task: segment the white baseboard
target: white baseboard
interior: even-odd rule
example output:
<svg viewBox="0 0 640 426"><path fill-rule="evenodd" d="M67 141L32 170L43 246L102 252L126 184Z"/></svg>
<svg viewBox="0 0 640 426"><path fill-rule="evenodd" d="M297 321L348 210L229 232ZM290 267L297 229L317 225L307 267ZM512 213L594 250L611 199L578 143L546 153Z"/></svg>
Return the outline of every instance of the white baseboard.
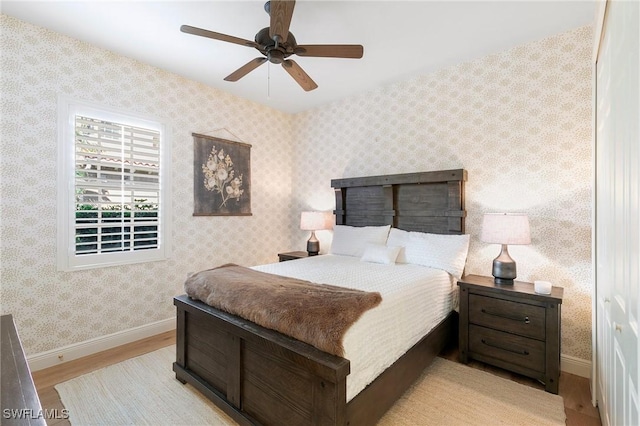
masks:
<svg viewBox="0 0 640 426"><path fill-rule="evenodd" d="M90 355L128 343L143 339L151 336L175 329L176 327L176 321L174 317L168 319L159 321L126 330L103 336L40 353L27 357L28 364L32 372L57 365L86 356Z"/></svg>
<svg viewBox="0 0 640 426"><path fill-rule="evenodd" d="M581 377L590 378L591 374L591 361L563 354L561 354L561 371L579 376Z"/></svg>

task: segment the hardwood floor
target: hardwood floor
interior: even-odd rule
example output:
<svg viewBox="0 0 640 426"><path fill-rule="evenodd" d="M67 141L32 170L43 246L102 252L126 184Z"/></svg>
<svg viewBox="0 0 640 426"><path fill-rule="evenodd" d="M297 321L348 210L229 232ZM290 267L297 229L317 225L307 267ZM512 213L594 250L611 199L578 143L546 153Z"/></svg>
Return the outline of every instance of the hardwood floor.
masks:
<svg viewBox="0 0 640 426"><path fill-rule="evenodd" d="M55 385L90 372L161 348L175 343L175 331L170 331L93 355L33 373L34 382L40 398L43 409L56 409L60 411L64 408L57 392L54 388ZM563 397L568 426L600 426L601 422L597 409L591 405L591 399L588 379L562 372L560 377L559 394ZM468 366L480 369L534 388L544 390L544 385L532 379L491 366L473 361ZM452 361L458 362L458 353L457 346L444 351L439 356ZM68 420L60 419L47 422L51 426L66 426L70 424Z"/></svg>

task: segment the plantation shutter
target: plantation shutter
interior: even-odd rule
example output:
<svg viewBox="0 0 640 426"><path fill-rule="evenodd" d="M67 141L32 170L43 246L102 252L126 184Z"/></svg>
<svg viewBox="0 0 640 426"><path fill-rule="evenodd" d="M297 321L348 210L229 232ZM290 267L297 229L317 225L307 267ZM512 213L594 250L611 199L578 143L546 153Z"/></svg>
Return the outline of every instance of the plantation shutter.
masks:
<svg viewBox="0 0 640 426"><path fill-rule="evenodd" d="M159 248L161 219L159 214L160 198L160 131L112 122L75 114L75 255L81 255L153 249Z"/></svg>

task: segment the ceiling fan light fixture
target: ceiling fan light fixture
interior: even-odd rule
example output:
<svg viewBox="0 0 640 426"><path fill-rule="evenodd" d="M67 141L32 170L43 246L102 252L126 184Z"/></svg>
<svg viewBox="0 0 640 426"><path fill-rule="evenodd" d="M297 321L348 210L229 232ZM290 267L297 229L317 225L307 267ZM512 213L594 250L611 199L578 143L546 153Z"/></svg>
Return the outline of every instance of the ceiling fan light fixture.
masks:
<svg viewBox="0 0 640 426"><path fill-rule="evenodd" d="M257 58L244 65L225 78L226 81L237 81L266 61L276 64L281 64L298 84L306 91L314 90L318 86L297 63L287 58L292 55L308 57L325 57L358 59L363 57L363 46L359 45L298 45L294 36L289 30L295 4L295 0L273 0L265 2L264 10L270 15L270 26L262 29L255 35L255 42L236 37L186 25L182 25L180 30L186 33L255 48L265 57Z"/></svg>
<svg viewBox="0 0 640 426"><path fill-rule="evenodd" d="M267 57L269 61L270 62L274 64L282 64L285 58L285 54L283 52L276 48L275 48L268 51Z"/></svg>

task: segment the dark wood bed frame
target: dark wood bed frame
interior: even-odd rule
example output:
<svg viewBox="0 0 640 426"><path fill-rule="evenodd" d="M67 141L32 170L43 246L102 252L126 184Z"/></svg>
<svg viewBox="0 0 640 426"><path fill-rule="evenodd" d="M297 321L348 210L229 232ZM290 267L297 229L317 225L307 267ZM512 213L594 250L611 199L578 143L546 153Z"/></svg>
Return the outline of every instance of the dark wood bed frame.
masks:
<svg viewBox="0 0 640 426"><path fill-rule="evenodd" d="M192 385L241 425L374 425L449 342L455 342L457 334L457 314L453 312L347 404L346 395L346 382L351 366L347 359L328 354L312 346L217 309L183 295L173 299L177 309L177 361L172 365L178 380ZM355 226L391 225L404 230L449 234L464 234L464 183L467 177L465 169L331 180L336 196L336 223Z"/></svg>

